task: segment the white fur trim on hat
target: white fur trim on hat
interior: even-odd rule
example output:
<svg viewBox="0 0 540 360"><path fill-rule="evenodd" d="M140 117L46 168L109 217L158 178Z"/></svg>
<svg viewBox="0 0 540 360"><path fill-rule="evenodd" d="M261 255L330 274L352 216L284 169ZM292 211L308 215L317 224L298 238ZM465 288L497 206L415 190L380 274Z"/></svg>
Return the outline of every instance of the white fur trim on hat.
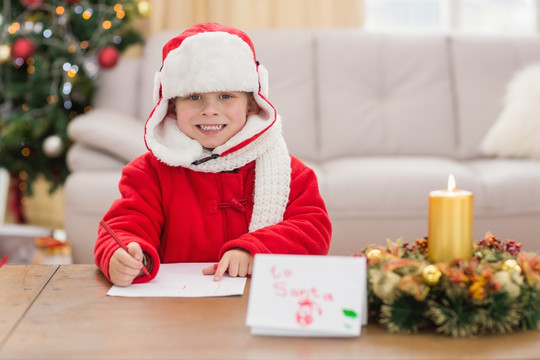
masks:
<svg viewBox="0 0 540 360"><path fill-rule="evenodd" d="M199 34L186 38L178 48L170 51L164 60L161 75L162 96L166 99L170 99L195 93L222 91L234 91L259 92L259 80L253 53L249 45L238 36L223 32L208 32Z"/></svg>

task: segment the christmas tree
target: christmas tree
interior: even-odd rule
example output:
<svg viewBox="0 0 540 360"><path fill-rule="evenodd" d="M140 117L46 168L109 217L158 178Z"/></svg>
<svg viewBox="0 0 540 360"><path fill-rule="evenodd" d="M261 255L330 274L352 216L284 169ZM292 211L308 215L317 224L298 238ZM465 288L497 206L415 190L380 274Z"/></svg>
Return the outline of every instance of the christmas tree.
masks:
<svg viewBox="0 0 540 360"><path fill-rule="evenodd" d="M0 167L6 167L15 179L24 180L19 187L22 192L31 193L33 183L40 173L52 184L51 191L63 183L68 174L65 155L70 145L66 130L71 119L80 114L91 110L92 98L97 86L98 75L101 69L114 67L121 52L129 46L143 42L134 20L147 14L150 5L147 1L117 0L3 0L0 18L0 125Z"/></svg>

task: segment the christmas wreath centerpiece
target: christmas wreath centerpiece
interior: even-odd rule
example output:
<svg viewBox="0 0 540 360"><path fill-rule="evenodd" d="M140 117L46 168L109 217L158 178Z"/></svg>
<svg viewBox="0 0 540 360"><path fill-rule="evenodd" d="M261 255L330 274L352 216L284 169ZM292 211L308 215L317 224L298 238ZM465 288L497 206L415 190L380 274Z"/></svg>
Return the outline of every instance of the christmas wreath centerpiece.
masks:
<svg viewBox="0 0 540 360"><path fill-rule="evenodd" d="M429 263L427 250L428 244L427 239L417 239L414 244L405 243L399 240L394 243L388 240L386 246L367 246L361 253L367 257L368 294L369 314L370 322L380 323L389 331L395 333L412 333L424 329L432 329L441 334L457 337L464 337L478 335L501 334L528 329L540 329L540 258L537 254L522 252L521 245L513 240L501 241L496 237L488 233L485 238L473 243L473 256L470 261L458 260L451 263Z"/></svg>

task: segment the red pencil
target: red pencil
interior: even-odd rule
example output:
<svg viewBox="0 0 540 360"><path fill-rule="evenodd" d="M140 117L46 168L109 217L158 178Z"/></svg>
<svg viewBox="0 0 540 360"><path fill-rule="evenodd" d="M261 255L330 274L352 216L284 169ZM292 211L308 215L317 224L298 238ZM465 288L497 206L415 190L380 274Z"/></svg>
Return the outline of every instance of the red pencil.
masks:
<svg viewBox="0 0 540 360"><path fill-rule="evenodd" d="M126 245L121 241L110 227L102 220L100 222L101 225L110 235L121 247L123 249L129 254L129 251ZM150 276L150 274L147 268L143 265L142 269L145 274L149 276Z"/></svg>

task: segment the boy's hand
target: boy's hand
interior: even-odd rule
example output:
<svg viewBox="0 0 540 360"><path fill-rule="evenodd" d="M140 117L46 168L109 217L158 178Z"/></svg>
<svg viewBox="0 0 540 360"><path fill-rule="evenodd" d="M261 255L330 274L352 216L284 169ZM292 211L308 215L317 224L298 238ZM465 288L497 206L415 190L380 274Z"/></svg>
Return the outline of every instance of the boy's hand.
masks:
<svg viewBox="0 0 540 360"><path fill-rule="evenodd" d="M224 253L216 269L213 265L203 269L203 275L214 275L214 281L220 281L222 278L224 273L228 270L229 276L234 277L240 276L241 277L246 277L247 275L251 275L253 263L253 255L247 251L242 249L232 249Z"/></svg>
<svg viewBox="0 0 540 360"><path fill-rule="evenodd" d="M142 260L144 255L142 249L139 244L135 242L131 242L127 246L129 250L129 254L121 248L118 248L112 255L109 266L109 273L111 281L115 285L124 287L129 286L140 273L143 265Z"/></svg>

